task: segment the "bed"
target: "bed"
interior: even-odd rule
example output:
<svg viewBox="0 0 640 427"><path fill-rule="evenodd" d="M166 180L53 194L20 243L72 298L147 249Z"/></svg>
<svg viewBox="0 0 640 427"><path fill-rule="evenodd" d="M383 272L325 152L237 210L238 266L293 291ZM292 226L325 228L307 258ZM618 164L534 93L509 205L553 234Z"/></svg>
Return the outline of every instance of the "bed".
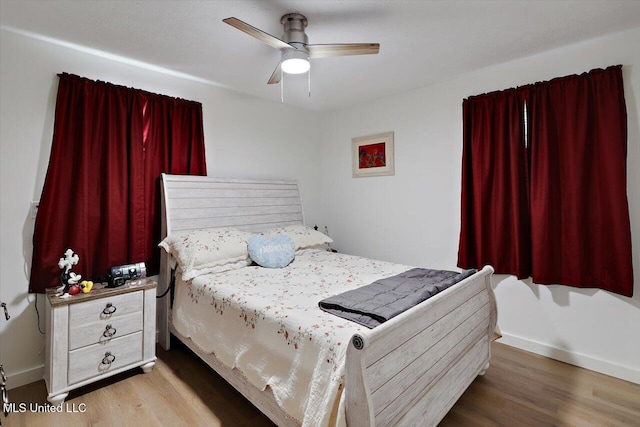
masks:
<svg viewBox="0 0 640 427"><path fill-rule="evenodd" d="M333 294L344 287L353 287L406 270L411 267L339 254L312 247L296 251L295 261L282 270L248 266L176 281L174 296L159 300L158 313L159 343L169 350L171 334L175 336L279 426L332 425L364 426L385 425L437 425L474 379L489 367L491 341L496 324L496 306L490 280L493 269L489 266L372 330L320 311L317 305L320 298ZM258 233L276 227L298 226L304 223L299 191L296 182L257 180L233 180L162 174L162 236L193 230L216 230L232 227L251 233ZM160 295L169 288L174 260L163 250L158 291ZM294 320L296 310L303 315Z"/></svg>

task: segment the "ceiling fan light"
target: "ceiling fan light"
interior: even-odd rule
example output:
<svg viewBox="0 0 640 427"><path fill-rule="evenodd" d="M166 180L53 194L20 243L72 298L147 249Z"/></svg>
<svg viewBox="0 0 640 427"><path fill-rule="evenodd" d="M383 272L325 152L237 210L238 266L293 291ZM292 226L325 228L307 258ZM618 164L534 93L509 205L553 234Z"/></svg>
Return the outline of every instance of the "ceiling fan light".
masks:
<svg viewBox="0 0 640 427"><path fill-rule="evenodd" d="M283 72L290 74L301 74L309 71L310 67L310 63L308 59L308 54L302 51L290 51L283 54L281 66Z"/></svg>
<svg viewBox="0 0 640 427"><path fill-rule="evenodd" d="M293 58L286 60L282 63L282 68L283 72L290 74L301 74L307 72L310 68L310 64L308 60L304 59Z"/></svg>

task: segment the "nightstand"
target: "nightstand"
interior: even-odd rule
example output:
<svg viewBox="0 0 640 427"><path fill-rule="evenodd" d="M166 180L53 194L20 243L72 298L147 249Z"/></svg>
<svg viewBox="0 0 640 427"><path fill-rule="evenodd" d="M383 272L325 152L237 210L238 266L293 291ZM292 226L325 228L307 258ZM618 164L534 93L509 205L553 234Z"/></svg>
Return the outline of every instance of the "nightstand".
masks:
<svg viewBox="0 0 640 427"><path fill-rule="evenodd" d="M48 401L55 406L62 403L67 396L69 391L127 370L140 366L145 373L150 372L156 362L155 351L156 281L145 278L129 282L117 288L108 288L103 284L96 284L89 293L82 293L65 298L61 298L52 292L47 292L46 311L45 379L48 392Z"/></svg>

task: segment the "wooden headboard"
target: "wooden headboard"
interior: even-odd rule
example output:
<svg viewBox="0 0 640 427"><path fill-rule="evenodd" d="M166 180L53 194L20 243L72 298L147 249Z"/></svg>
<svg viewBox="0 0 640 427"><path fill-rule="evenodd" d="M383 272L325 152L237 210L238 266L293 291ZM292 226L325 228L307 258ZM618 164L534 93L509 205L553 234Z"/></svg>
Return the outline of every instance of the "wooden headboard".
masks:
<svg viewBox="0 0 640 427"><path fill-rule="evenodd" d="M234 180L195 176L187 176L162 174L163 225L163 239L168 233L183 230L231 226L250 231L261 231L273 227L303 223L303 214L297 183L292 181L242 180Z"/></svg>
<svg viewBox="0 0 640 427"><path fill-rule="evenodd" d="M292 181L222 179L210 177L162 174L162 238L176 231L230 226L253 232L259 232L270 228L304 223L304 216L297 183ZM159 342L165 349L169 349L169 334L168 327L170 304L170 298L168 294L158 302L157 316L159 333ZM158 295L164 293L168 287L170 278L169 260L167 254L161 249L161 259Z"/></svg>

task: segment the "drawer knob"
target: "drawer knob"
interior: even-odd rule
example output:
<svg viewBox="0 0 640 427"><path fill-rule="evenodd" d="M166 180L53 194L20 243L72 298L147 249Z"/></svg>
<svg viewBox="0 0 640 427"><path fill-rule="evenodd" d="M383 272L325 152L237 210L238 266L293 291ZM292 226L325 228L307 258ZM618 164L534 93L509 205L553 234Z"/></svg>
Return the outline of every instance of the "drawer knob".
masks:
<svg viewBox="0 0 640 427"><path fill-rule="evenodd" d="M106 326L104 333L103 331L103 336L107 338L109 338L115 335L116 333L116 329L111 326L113 325L109 324L107 325Z"/></svg>
<svg viewBox="0 0 640 427"><path fill-rule="evenodd" d="M114 313L116 311L116 307L111 304L113 303L107 303L105 308L103 309L102 313L106 315L110 315Z"/></svg>
<svg viewBox="0 0 640 427"><path fill-rule="evenodd" d="M109 365L115 361L116 357L110 352L106 352L105 355L105 357L103 358L101 363L105 365Z"/></svg>

